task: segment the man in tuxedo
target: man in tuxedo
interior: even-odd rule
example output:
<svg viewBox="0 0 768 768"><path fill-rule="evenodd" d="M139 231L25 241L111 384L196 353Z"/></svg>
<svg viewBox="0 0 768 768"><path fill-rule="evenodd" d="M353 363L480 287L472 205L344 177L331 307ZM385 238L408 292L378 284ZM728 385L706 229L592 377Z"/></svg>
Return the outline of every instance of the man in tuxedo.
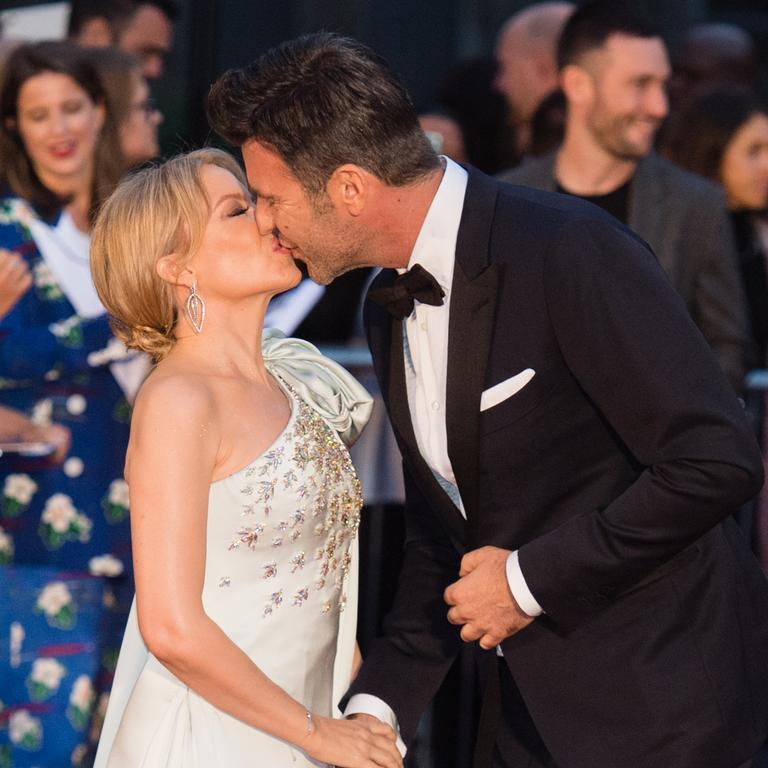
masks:
<svg viewBox="0 0 768 768"><path fill-rule="evenodd" d="M398 726L405 745L413 736L419 719L463 643L479 644L488 668L488 702L499 701L500 718L487 706L477 765L577 768L735 768L752 756L764 739L768 717L768 593L764 578L728 514L760 489L762 473L759 453L731 388L647 246L609 215L581 200L513 187L436 156L422 133L407 92L382 59L357 41L319 33L284 43L242 70L228 72L212 87L208 107L212 127L242 150L261 232L272 234L273 248L291 252L321 284L357 266L382 266L367 301L367 331L381 388L404 459L407 537L400 588L382 638L373 646L350 692L347 715L379 717Z"/></svg>

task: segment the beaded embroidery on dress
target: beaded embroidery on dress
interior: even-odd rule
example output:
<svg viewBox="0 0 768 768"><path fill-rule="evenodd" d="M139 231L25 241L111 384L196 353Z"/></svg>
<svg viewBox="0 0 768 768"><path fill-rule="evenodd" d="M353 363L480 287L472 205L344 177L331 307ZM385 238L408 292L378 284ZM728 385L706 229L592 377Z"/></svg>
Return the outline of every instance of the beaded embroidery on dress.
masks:
<svg viewBox="0 0 768 768"><path fill-rule="evenodd" d="M203 603L207 613L265 674L315 713L325 716L337 715L336 703L349 682L354 642L356 601L356 539L362 503L361 489L347 450L337 431L342 421L329 420L306 393L311 388L312 354L320 355L308 343L279 338L279 361L270 358L265 347L265 360L291 400L292 414L284 430L266 451L239 471L210 485ZM96 765L111 768L207 768L218 765L233 768L260 765L272 768L316 766L303 752L220 711L185 686L143 648L133 610L129 621ZM371 412L368 395L343 369L333 370L333 377L341 377L333 393L361 412L354 414L354 433ZM327 361L323 359L325 386L332 382Z"/></svg>

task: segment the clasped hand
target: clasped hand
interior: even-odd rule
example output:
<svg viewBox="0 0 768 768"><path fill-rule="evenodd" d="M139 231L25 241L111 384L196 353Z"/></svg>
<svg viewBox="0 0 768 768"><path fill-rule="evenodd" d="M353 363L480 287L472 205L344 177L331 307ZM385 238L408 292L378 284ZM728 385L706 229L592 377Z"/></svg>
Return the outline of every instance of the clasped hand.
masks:
<svg viewBox="0 0 768 768"><path fill-rule="evenodd" d="M511 551L489 546L468 552L462 559L459 580L447 587L444 593L444 600L450 607L446 616L453 625L463 625L460 633L462 640L469 643L478 640L481 647L487 650L496 646L504 639L516 633L534 620L521 610L511 593L506 574L506 560Z"/></svg>

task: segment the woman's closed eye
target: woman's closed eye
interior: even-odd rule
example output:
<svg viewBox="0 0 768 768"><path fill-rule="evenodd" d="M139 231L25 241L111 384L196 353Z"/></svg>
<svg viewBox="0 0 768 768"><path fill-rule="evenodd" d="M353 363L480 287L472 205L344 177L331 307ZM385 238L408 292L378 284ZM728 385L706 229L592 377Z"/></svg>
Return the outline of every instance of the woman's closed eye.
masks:
<svg viewBox="0 0 768 768"><path fill-rule="evenodd" d="M250 210L250 206L238 205L232 209L229 213L229 217L236 217L245 214Z"/></svg>

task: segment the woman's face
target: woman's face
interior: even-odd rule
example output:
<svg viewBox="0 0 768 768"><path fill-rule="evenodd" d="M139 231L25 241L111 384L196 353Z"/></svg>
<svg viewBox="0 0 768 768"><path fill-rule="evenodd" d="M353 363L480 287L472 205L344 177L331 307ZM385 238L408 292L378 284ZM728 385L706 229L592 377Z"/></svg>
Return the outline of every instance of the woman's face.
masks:
<svg viewBox="0 0 768 768"><path fill-rule="evenodd" d="M758 113L751 116L735 133L724 151L721 166L721 176L728 198L729 207L734 210L742 209L759 210L768 207L768 114Z"/></svg>
<svg viewBox="0 0 768 768"><path fill-rule="evenodd" d="M95 149L105 117L104 107L94 102L86 91L69 75L53 72L44 72L27 79L19 90L16 126L36 174L42 183L54 192L66 194L90 188L93 170Z"/></svg>
<svg viewBox="0 0 768 768"><path fill-rule="evenodd" d="M296 285L302 277L291 255L272 249L270 235L262 236L256 224L253 199L232 174L219 166L207 165L202 168L201 177L209 199L211 211L200 246L190 265L195 271L198 290L205 300L219 298L225 301L235 301L259 294L274 295Z"/></svg>
<svg viewBox="0 0 768 768"><path fill-rule="evenodd" d="M134 86L128 114L119 128L121 149L125 159L129 166L136 166L156 157L159 153L158 134L158 127L163 119L162 113L153 105L149 95L149 88L145 79L138 71L133 78Z"/></svg>

